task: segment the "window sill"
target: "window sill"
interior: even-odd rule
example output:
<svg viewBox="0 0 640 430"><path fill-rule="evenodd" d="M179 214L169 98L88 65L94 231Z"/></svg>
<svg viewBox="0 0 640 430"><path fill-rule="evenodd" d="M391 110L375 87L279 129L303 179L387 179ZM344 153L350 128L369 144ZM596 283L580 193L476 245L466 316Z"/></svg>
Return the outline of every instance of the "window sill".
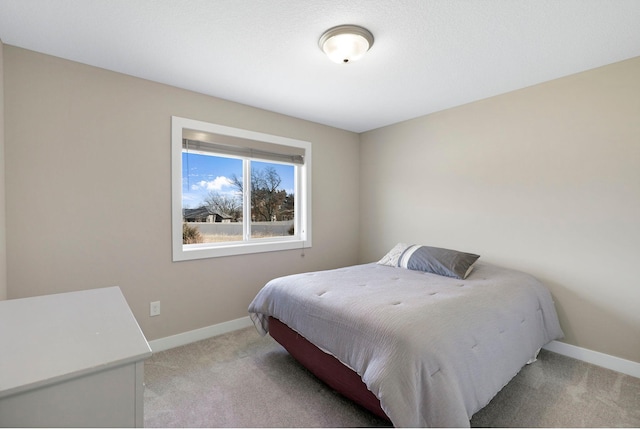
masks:
<svg viewBox="0 0 640 430"><path fill-rule="evenodd" d="M309 241L298 239L296 240L269 241L267 242L261 241L224 244L213 246L210 244L202 244L184 245L180 243L173 249L173 262L219 257L258 253L311 248Z"/></svg>

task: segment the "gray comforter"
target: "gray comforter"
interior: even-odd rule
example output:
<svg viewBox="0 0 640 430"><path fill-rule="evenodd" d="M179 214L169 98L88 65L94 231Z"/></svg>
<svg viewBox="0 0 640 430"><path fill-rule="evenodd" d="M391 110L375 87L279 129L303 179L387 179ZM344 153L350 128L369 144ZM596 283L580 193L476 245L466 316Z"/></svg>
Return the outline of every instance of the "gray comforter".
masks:
<svg viewBox="0 0 640 430"><path fill-rule="evenodd" d="M396 427L468 427L471 416L486 405L518 372L524 365L534 360L540 348L550 341L563 336L549 290L532 276L478 261L472 273L464 280L372 263L333 270L287 276L270 281L257 295L250 305L249 314L262 335L268 333L268 316L275 317L358 373L367 386L380 400L382 408Z"/></svg>

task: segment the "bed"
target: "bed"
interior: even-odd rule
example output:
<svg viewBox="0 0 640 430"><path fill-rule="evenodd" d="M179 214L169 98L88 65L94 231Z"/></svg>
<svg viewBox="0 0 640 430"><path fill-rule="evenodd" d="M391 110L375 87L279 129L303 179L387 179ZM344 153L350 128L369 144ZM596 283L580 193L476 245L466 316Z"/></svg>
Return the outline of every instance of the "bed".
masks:
<svg viewBox="0 0 640 430"><path fill-rule="evenodd" d="M398 244L380 262L287 276L272 280L261 289L249 306L249 313L258 331L264 335L269 332L299 361L331 386L398 427L469 427L471 416L486 405L526 364L535 360L540 348L550 341L563 336L549 290L533 276L480 261L475 256L470 263L443 275L441 268L451 262L431 258L435 248L428 248L426 258L416 251L411 258L407 257L408 245Z"/></svg>

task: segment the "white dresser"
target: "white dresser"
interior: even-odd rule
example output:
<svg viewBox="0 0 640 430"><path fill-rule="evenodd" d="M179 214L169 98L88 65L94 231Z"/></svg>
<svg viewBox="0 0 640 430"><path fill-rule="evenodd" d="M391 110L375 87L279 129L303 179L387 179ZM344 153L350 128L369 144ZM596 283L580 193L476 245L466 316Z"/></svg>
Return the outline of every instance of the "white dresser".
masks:
<svg viewBox="0 0 640 430"><path fill-rule="evenodd" d="M0 301L0 427L143 427L144 360L151 356L151 350L118 286L91 290L12 300Z"/></svg>

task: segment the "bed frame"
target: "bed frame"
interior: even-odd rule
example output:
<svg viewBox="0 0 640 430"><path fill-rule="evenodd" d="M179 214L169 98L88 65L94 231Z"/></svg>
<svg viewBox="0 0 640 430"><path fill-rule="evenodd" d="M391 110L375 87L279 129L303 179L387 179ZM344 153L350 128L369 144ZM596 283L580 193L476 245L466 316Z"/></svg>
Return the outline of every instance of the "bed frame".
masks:
<svg viewBox="0 0 640 430"><path fill-rule="evenodd" d="M333 356L324 352L276 318L269 317L269 334L288 351L290 355L317 377L339 393L383 419L390 421L381 407L379 399L367 388L357 373L343 364Z"/></svg>

